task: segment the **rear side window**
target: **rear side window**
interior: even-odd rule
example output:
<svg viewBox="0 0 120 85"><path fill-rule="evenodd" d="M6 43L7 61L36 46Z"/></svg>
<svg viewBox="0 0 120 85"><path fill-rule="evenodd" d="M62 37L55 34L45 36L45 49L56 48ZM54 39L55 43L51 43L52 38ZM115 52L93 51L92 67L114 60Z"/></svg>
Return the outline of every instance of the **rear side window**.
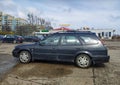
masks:
<svg viewBox="0 0 120 85"><path fill-rule="evenodd" d="M96 36L94 35L81 35L79 36L81 41L85 44L98 44L98 40Z"/></svg>
<svg viewBox="0 0 120 85"><path fill-rule="evenodd" d="M65 35L67 36L62 36L61 41L61 45L80 45L79 39L77 37L70 35Z"/></svg>

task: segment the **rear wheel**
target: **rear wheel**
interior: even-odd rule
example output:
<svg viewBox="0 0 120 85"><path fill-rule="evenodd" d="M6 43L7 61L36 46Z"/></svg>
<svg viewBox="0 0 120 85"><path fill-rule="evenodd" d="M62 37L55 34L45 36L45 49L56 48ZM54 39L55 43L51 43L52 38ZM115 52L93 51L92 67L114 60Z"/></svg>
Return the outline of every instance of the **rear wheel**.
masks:
<svg viewBox="0 0 120 85"><path fill-rule="evenodd" d="M82 68L86 68L90 66L91 64L91 60L89 56L85 54L80 54L82 55L77 56L75 62L77 65L78 66Z"/></svg>
<svg viewBox="0 0 120 85"><path fill-rule="evenodd" d="M31 56L29 52L27 51L21 51L19 54L19 58L20 62L25 63L29 63L31 60Z"/></svg>

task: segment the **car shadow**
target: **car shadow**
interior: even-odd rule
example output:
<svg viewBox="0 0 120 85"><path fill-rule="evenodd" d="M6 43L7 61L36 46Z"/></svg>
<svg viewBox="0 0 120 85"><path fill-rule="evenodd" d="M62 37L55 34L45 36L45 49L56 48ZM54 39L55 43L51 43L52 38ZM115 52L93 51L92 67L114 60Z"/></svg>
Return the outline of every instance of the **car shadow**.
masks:
<svg viewBox="0 0 120 85"><path fill-rule="evenodd" d="M67 62L59 61L53 61L41 60L35 60L31 63L38 63L51 64L62 65L71 66L75 66L75 64L71 62Z"/></svg>
<svg viewBox="0 0 120 85"><path fill-rule="evenodd" d="M95 68L105 68L106 67L105 64L101 63L97 63L99 64L93 64L92 67Z"/></svg>
<svg viewBox="0 0 120 85"><path fill-rule="evenodd" d="M48 64L59 65L63 65L72 67L81 68L79 67L74 63L72 62L68 62L58 61L54 61L40 60L35 60L31 63L39 63ZM98 64L94 64L89 67L89 68L93 67L91 68L105 68L106 66L107 65L100 63L96 63Z"/></svg>

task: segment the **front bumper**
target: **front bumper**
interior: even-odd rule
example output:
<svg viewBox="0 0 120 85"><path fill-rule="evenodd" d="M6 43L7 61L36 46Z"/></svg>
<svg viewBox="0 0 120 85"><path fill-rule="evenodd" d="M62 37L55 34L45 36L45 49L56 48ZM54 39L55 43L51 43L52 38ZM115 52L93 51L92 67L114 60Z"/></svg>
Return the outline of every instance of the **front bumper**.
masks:
<svg viewBox="0 0 120 85"><path fill-rule="evenodd" d="M19 51L15 49L12 51L12 55L15 57L19 57Z"/></svg>

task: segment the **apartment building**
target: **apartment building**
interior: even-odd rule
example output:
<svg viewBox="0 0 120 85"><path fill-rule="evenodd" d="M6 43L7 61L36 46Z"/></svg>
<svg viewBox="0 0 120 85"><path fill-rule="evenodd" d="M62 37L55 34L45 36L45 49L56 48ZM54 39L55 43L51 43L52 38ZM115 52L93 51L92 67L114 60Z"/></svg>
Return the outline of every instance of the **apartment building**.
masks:
<svg viewBox="0 0 120 85"><path fill-rule="evenodd" d="M28 22L24 19L20 18L15 18L14 16L7 14L3 14L5 13L0 12L0 31L5 31L10 30L14 31L17 27L18 26L20 26L26 24Z"/></svg>
<svg viewBox="0 0 120 85"><path fill-rule="evenodd" d="M15 19L16 23L16 26L19 26L27 24L27 20L26 20L22 18L17 18Z"/></svg>
<svg viewBox="0 0 120 85"><path fill-rule="evenodd" d="M2 29L2 12L0 12L0 32Z"/></svg>
<svg viewBox="0 0 120 85"><path fill-rule="evenodd" d="M15 20L14 16L8 15L9 14L4 14L3 17L3 24L2 22L3 26L3 30L9 30L7 29L11 30L14 30L15 28L15 23L14 18Z"/></svg>

